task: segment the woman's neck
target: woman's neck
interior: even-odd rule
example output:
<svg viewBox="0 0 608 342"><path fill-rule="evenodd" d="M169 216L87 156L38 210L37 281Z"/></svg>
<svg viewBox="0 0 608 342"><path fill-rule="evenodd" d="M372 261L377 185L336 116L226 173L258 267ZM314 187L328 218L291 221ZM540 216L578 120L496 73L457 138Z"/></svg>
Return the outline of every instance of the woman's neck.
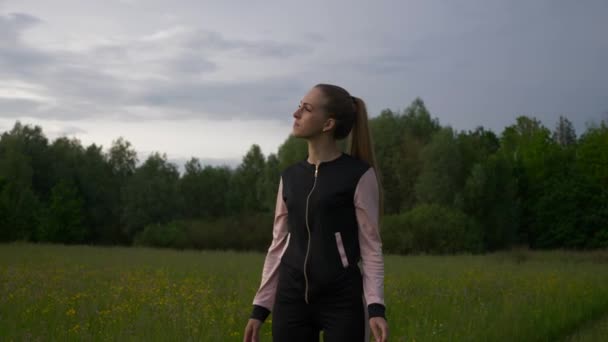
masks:
<svg viewBox="0 0 608 342"><path fill-rule="evenodd" d="M338 158L342 153L335 140L324 136L318 138L313 140L308 140L308 162L317 165L321 162L328 161Z"/></svg>

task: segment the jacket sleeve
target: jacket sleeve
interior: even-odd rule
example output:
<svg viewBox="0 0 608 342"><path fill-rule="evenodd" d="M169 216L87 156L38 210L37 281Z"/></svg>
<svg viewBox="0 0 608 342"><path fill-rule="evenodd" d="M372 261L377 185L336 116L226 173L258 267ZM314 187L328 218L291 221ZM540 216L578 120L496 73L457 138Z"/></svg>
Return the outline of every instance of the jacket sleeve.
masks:
<svg viewBox="0 0 608 342"><path fill-rule="evenodd" d="M281 178L279 185L276 201L273 229L273 236L271 244L267 252L263 268L261 283L253 301L253 310L250 317L263 321L265 321L272 309L274 303L278 279L278 269L281 258L288 244L289 240L287 218L287 208L283 198L283 183Z"/></svg>
<svg viewBox="0 0 608 342"><path fill-rule="evenodd" d="M382 250L382 243L379 228L379 205L380 201L378 183L374 169L370 167L361 177L356 187L354 199L357 220L359 228L358 234L361 256L361 263L363 282L364 296L368 309L369 317L385 317L384 288L384 266Z"/></svg>

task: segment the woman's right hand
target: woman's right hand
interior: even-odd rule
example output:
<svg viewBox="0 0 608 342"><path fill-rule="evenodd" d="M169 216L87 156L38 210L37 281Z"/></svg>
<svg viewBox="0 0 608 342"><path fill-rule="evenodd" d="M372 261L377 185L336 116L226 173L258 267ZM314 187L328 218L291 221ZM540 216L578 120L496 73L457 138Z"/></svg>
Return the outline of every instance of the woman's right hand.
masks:
<svg viewBox="0 0 608 342"><path fill-rule="evenodd" d="M256 319L250 318L245 329L244 336L244 342L259 342L259 333L262 323L260 320Z"/></svg>

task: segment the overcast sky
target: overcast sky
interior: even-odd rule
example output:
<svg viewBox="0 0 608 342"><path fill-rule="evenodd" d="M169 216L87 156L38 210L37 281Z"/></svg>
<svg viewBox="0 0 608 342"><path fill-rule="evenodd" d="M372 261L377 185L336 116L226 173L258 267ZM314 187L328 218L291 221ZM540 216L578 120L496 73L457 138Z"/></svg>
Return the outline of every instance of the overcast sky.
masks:
<svg viewBox="0 0 608 342"><path fill-rule="evenodd" d="M519 115L535 116L552 130L560 114L574 122L578 134L584 131L588 122L600 120L608 110L608 1L521 0L429 1L264 1L54 0L0 0L0 132L10 129L16 120L41 126L50 139L64 135L109 147L112 141L123 135L144 156L153 151L166 152L171 160L182 161L195 155L206 163L236 165L252 144L259 144L265 154L274 153L290 132L293 112L302 96L314 83L337 83L366 101L372 118L385 108L401 110L419 96L441 123L462 130L483 126L499 133Z"/></svg>

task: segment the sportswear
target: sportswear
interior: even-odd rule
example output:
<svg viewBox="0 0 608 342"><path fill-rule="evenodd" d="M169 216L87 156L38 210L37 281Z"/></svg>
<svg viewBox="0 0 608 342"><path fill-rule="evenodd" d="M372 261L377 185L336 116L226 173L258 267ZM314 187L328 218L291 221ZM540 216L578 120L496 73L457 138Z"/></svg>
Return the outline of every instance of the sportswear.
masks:
<svg viewBox="0 0 608 342"><path fill-rule="evenodd" d="M286 294L276 292L298 289L293 295L303 299L303 304L310 305L339 294L340 289L349 286L344 281L362 281L362 293L369 317L385 317L384 288L384 267L379 226L379 189L375 171L369 164L343 152L338 158L315 165L305 159L290 166L281 172L276 201L273 229L273 237L265 258L261 282L253 301L252 318L264 321L273 309L276 298Z"/></svg>

